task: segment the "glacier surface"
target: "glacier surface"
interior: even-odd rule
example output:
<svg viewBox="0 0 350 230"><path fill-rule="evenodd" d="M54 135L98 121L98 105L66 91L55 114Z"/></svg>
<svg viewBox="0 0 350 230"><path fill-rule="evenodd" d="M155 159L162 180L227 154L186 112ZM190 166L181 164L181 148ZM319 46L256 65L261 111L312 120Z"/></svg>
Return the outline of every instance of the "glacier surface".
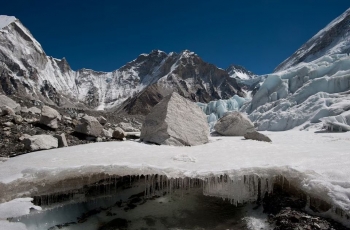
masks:
<svg viewBox="0 0 350 230"><path fill-rule="evenodd" d="M259 130L281 131L292 129L299 126L303 129L313 126L322 126L321 118L333 116L346 116L345 112L350 109L350 57L346 54L334 54L324 56L309 63L301 63L296 66L283 71L267 75L266 79L254 95L252 99L251 103L244 105L240 110L249 114L249 118L257 124ZM349 120L344 117L342 119L344 125L350 125Z"/></svg>
<svg viewBox="0 0 350 230"><path fill-rule="evenodd" d="M83 145L31 153L7 160L1 163L0 172L0 193L1 201L5 202L18 197L31 196L40 193L50 193L79 188L88 183L93 183L93 175L117 175L121 176L130 175L164 175L168 178L199 178L205 181L209 180L208 187L204 187L205 194L227 198L234 197L235 203L250 200L251 196L242 183L242 176L259 176L271 182L277 176L283 176L292 184L311 196L321 199L349 215L350 211L350 166L349 155L350 133L320 133L293 130L285 132L265 132L274 142L269 143L247 140L243 141L241 137L211 137L210 143L204 145L192 147L180 147L149 145L133 141L101 143ZM213 177L222 175L227 175L232 183L217 183ZM349 220L344 219L345 224L349 225ZM179 157L179 150L183 155ZM63 185L62 181L66 181Z"/></svg>
<svg viewBox="0 0 350 230"><path fill-rule="evenodd" d="M235 95L227 100L223 100L211 101L208 103L203 103L197 102L197 104L207 116L207 120L210 128L212 131L215 124L216 124L217 120L224 116L225 113L232 111L238 111L243 105L245 103L251 99L247 98L243 98L237 95Z"/></svg>

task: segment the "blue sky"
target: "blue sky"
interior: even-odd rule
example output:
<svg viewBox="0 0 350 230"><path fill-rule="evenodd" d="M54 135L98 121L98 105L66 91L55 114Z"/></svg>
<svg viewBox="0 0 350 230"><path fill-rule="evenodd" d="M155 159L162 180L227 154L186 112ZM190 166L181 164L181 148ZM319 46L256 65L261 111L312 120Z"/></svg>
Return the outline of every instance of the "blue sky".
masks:
<svg viewBox="0 0 350 230"><path fill-rule="evenodd" d="M218 0L214 1L192 0L166 0L161 1L125 0L74 1L70 0L51 1L25 0L11 0L1 5L0 14L16 16L32 33L41 44L48 55L58 58L66 57L73 69L87 68L103 71L111 71L117 69L126 63L134 59L141 53L148 53L155 48L168 52L178 52L187 49L195 52L204 60L225 69L231 63L241 65L258 74L270 73L281 62L288 57L310 38L331 21L350 7L350 0Z"/></svg>

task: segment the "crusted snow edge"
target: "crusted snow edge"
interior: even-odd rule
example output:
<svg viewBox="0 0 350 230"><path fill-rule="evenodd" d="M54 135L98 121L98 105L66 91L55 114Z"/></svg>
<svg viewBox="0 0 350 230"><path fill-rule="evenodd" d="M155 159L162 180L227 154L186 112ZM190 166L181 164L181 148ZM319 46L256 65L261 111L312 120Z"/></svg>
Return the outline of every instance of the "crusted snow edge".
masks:
<svg viewBox="0 0 350 230"><path fill-rule="evenodd" d="M322 213L316 214L333 219L350 228L350 213L348 205L343 202L344 196L337 194L337 184L333 184L327 181L320 180L320 175L308 172L304 173L287 166L281 167L264 167L245 168L237 170L209 171L199 171L195 172L173 168L159 168L148 165L111 165L107 166L95 165L65 169L50 169L50 168L39 170L29 169L24 172L25 176L8 183L0 183L0 192L1 202L5 202L20 197L28 197L48 194L68 192L99 181L113 177L151 175L161 175L165 176L169 179L184 178L199 179L209 184L203 191L205 195L230 199L243 191L241 187L243 180L247 177L254 176L266 182L265 186L262 192L273 192L273 184L280 183L283 178L282 187L285 183L284 180L289 181L285 188L292 186L306 194L308 198L317 199L327 204L332 208ZM230 180L229 186L238 186L234 191L230 191L228 186L219 186L215 185L216 179L226 175ZM247 200L242 199L234 202L235 204L243 202L255 201L251 199ZM214 183L214 187L210 184Z"/></svg>

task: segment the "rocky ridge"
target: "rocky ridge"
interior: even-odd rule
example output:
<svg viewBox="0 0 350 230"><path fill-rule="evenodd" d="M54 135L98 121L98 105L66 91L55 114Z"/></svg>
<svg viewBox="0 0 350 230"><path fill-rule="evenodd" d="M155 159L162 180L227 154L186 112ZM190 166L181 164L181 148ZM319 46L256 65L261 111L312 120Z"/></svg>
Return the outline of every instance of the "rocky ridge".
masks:
<svg viewBox="0 0 350 230"><path fill-rule="evenodd" d="M0 30L0 86L0 92L9 95L17 95L23 97L42 101L46 104L69 108L92 108L100 110L109 109L115 110L124 102L122 109L129 113L138 112L138 101L143 97L148 97L149 91L161 98L174 91L193 101L206 102L218 99L226 99L236 94L241 95L245 94L238 85L235 79L229 77L227 72L203 61L200 57L191 51L185 50L178 54L173 52L167 54L162 51L154 50L148 54L142 54L132 61L112 72L101 72L88 69L83 69L76 71L72 70L65 58L59 59L47 56L40 44L16 17L1 16L0 22L4 22ZM155 105L154 101L146 101L146 107ZM159 102L158 97L155 102Z"/></svg>

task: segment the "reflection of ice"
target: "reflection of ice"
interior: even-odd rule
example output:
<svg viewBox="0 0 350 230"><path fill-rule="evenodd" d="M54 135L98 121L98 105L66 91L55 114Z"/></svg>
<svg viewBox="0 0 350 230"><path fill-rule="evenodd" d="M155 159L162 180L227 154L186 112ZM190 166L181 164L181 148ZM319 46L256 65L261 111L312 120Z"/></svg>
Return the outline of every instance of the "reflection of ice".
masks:
<svg viewBox="0 0 350 230"><path fill-rule="evenodd" d="M237 207L222 199L203 195L203 190L202 185L206 184L213 188L215 181L202 183L198 180L182 179L169 179L163 186L155 185L155 181L159 181L162 179L152 176L143 180L135 179L127 189L122 189L113 195L80 203L69 204L52 208L47 207L44 212L36 213L17 219L26 225L27 230L48 229L57 229L66 225L66 229L76 229L93 230L118 218L120 223L127 223L129 229L139 229L143 227L158 229L196 229L200 228L211 229L241 229L247 226L251 229L261 229L257 222L252 216L261 216L260 210L255 214L250 205L245 208L241 206ZM149 193L159 195L145 196L145 184ZM157 188L158 193L150 188ZM169 191L164 195L160 195L165 191ZM242 221L243 216L247 218ZM249 216L246 215L248 209ZM56 228L50 228L56 226Z"/></svg>

